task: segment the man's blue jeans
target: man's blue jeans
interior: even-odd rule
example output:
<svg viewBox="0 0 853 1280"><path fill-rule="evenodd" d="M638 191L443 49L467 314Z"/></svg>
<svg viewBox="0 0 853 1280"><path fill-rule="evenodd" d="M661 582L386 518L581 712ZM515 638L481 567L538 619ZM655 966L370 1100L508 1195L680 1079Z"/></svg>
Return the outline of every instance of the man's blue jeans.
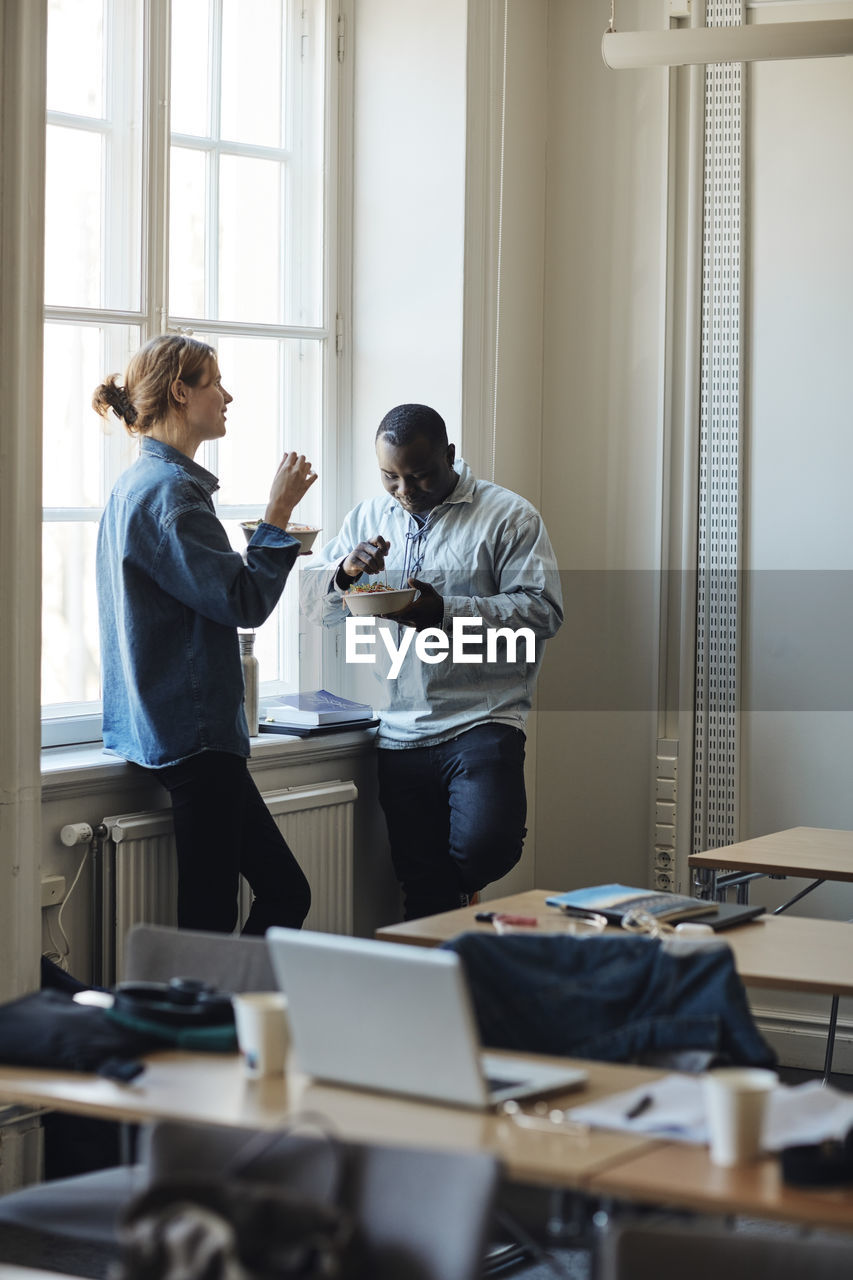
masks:
<svg viewBox="0 0 853 1280"><path fill-rule="evenodd" d="M406 920L458 908L467 897L511 870L521 856L526 829L526 797L524 779L525 736L520 729L498 723L479 726L437 746L378 750L379 799L386 816L394 870L403 890Z"/></svg>

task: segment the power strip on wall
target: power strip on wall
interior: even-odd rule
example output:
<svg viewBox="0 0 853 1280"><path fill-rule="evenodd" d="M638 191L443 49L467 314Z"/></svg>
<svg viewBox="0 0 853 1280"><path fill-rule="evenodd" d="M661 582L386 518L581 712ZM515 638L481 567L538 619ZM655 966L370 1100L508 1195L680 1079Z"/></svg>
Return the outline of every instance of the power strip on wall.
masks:
<svg viewBox="0 0 853 1280"><path fill-rule="evenodd" d="M674 739L659 739L657 744L655 788L655 810L652 867L652 884L656 891L674 891L676 887L676 816L678 773L678 741Z"/></svg>

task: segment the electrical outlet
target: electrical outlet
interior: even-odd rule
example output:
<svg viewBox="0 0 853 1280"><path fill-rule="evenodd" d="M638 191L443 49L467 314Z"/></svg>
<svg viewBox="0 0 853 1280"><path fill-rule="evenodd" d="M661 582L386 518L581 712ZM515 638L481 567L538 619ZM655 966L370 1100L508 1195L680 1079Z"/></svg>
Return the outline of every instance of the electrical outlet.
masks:
<svg viewBox="0 0 853 1280"><path fill-rule="evenodd" d="M49 875L41 879L41 903L42 909L61 904L65 897L66 889L66 880L64 876L58 875Z"/></svg>

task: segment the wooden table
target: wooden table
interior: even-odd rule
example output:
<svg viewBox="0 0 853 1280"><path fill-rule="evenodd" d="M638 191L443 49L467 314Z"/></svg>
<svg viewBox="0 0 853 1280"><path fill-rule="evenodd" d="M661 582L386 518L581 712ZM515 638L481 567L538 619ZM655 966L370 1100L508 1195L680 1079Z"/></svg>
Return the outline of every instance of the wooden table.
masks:
<svg viewBox="0 0 853 1280"><path fill-rule="evenodd" d="M78 1073L20 1068L0 1068L0 1101L26 1102L107 1119L145 1123L162 1117L207 1123L276 1128L306 1109L325 1117L345 1139L458 1150L484 1150L498 1157L509 1179L520 1183L684 1208L712 1214L746 1214L813 1225L853 1228L853 1188L831 1191L796 1191L781 1185L777 1160L769 1158L738 1170L718 1169L710 1163L706 1148L582 1126L556 1127L539 1118L526 1106L527 1127L506 1116L319 1084L295 1073L259 1081L247 1081L238 1055L193 1054L173 1051L149 1056L145 1075L128 1085ZM570 1106L657 1080L665 1073L655 1069L585 1061L590 1078L586 1088L555 1096L553 1105Z"/></svg>
<svg viewBox="0 0 853 1280"><path fill-rule="evenodd" d="M598 1172L590 1179L586 1190L636 1203L708 1213L735 1214L853 1231L853 1188L807 1189L788 1187L782 1181L779 1160L769 1157L741 1168L724 1168L711 1165L706 1148L696 1145L671 1143L661 1148L627 1157L612 1167Z"/></svg>
<svg viewBox="0 0 853 1280"><path fill-rule="evenodd" d="M691 855L688 859L689 866L732 872L740 871L765 875L792 876L840 881L853 881L853 831L797 827Z"/></svg>
<svg viewBox="0 0 853 1280"><path fill-rule="evenodd" d="M694 854L688 858L689 867L711 870L709 887L712 896L724 900L730 888L735 888L738 902L748 902L750 881L767 876L782 878L792 876L809 878L812 882L774 910L779 915L828 880L853 882L853 831L798 827Z"/></svg>
<svg viewBox="0 0 853 1280"><path fill-rule="evenodd" d="M799 917L766 915L719 934L731 946L737 971L745 984L756 986L831 996L831 1007L823 1078L830 1077L839 996L853 996L853 932L848 922ZM466 930L493 932L493 925L476 922L475 914L484 908L474 906L380 928L375 936L382 940L433 947ZM565 927L565 919L559 909L546 906L546 898L555 894L554 890L530 890L484 903L490 911L535 916L540 922L539 928ZM606 932L620 935L618 927Z"/></svg>
<svg viewBox="0 0 853 1280"><path fill-rule="evenodd" d="M763 916L723 932L719 936L731 946L738 972L745 983L757 986L825 994L853 995L853 933L847 923L799 917ZM492 924L476 922L474 915L485 907L491 911L533 916L540 920L539 929L547 929L552 923L558 929L565 924L565 918L558 908L547 907L545 899L557 892L553 890L529 890L473 907L462 908L417 920L385 926L376 932L377 939L426 946L435 946L461 932L472 930L494 933ZM609 935L627 936L615 926L606 930Z"/></svg>
<svg viewBox="0 0 853 1280"><path fill-rule="evenodd" d="M754 838L689 856L690 867L712 869L711 892L717 898L725 896L729 888L735 887L739 902L748 902L750 880L767 876L809 878L812 882L776 909L775 915L783 913L827 880L853 882L853 832L844 830L798 827ZM839 996L843 991L833 991L828 1029L824 1071L824 1078L828 1080L830 1076L837 1022Z"/></svg>
<svg viewBox="0 0 853 1280"><path fill-rule="evenodd" d="M33 1268L12 1264L0 1263L0 1280L79 1280L79 1277L73 1277L67 1274L39 1268Z"/></svg>
<svg viewBox="0 0 853 1280"><path fill-rule="evenodd" d="M126 1085L88 1074L0 1066L0 1102L13 1100L121 1122L144 1123L163 1118L274 1129L305 1110L328 1117L331 1126L348 1139L456 1150L486 1150L498 1156L509 1178L524 1183L572 1189L582 1188L591 1174L628 1155L660 1145L658 1140L634 1134L577 1128L569 1132L534 1118L535 1129L501 1115L317 1083L295 1072L256 1081L246 1079L239 1056L172 1051L150 1055L144 1075ZM591 1077L583 1091L573 1090L549 1097L549 1105L562 1108L659 1079L663 1072L650 1068L583 1062Z"/></svg>

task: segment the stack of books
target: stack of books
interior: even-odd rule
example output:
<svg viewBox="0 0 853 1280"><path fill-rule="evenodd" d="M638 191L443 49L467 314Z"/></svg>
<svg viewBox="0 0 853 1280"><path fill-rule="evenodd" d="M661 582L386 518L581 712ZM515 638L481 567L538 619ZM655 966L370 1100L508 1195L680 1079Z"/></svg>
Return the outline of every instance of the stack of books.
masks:
<svg viewBox="0 0 853 1280"><path fill-rule="evenodd" d="M378 723L371 706L350 700L322 689L271 699L262 709L259 719L259 732L307 736L328 732L367 728Z"/></svg>

